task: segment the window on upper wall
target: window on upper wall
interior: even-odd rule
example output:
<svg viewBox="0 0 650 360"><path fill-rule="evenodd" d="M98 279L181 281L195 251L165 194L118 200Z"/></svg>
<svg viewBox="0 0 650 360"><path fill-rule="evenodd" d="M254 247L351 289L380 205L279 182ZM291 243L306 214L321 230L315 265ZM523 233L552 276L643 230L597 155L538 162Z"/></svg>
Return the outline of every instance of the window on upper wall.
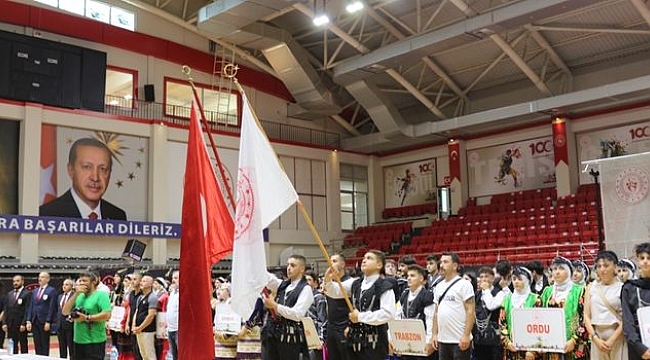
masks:
<svg viewBox="0 0 650 360"><path fill-rule="evenodd" d="M133 31L135 30L135 13L122 8L99 1L93 0L33 0L36 2L58 8L62 10L86 17L122 28Z"/></svg>
<svg viewBox="0 0 650 360"><path fill-rule="evenodd" d="M362 166L346 164L340 164L340 188L341 210L341 226L342 230L353 230L359 227L368 225L368 170L366 166Z"/></svg>
<svg viewBox="0 0 650 360"><path fill-rule="evenodd" d="M196 89L204 111L207 121L234 126L238 126L239 122L239 109L241 101L241 97L239 93L233 90L221 90L217 87L195 83ZM189 118L193 95L191 86L185 81L169 78L165 78L165 97L164 101L165 115L174 117Z"/></svg>
<svg viewBox="0 0 650 360"><path fill-rule="evenodd" d="M137 71L135 70L122 68L111 66L107 66L106 75L105 104L111 106L130 108L134 107L134 99L137 99Z"/></svg>

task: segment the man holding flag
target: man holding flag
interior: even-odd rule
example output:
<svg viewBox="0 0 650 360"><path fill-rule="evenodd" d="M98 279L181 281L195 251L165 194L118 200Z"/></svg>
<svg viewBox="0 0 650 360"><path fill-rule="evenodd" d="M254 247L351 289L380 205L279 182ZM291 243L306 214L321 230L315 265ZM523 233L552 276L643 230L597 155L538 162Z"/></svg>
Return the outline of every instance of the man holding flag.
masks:
<svg viewBox="0 0 650 360"><path fill-rule="evenodd" d="M238 173L235 235L233 248L232 293L232 309L245 319L252 313L256 301L263 288L268 284L270 279L266 267L266 256L258 256L265 253L262 230L268 226L287 209L298 201L298 196L286 174L282 168L276 155L251 109L247 98L242 89L242 118ZM274 299L265 299L265 305L270 309L276 308L278 321L288 320L297 321L304 315L313 301L310 289L301 285L305 266L305 258L300 256L293 256L288 260L287 273L294 284L287 283L282 291L288 296L279 303L286 305L278 305ZM288 353L274 356L266 351L268 347L263 345L263 353L273 356L264 359L293 359ZM271 283L272 288L278 287L279 282ZM294 305L287 306L288 302ZM290 298L296 297L289 302Z"/></svg>
<svg viewBox="0 0 650 360"><path fill-rule="evenodd" d="M298 360L302 352L307 359L308 355L305 337L301 319L306 316L309 309L314 300L312 289L308 285L304 274L306 267L306 260L304 256L293 254L287 261L287 280L282 281L269 272L267 288L276 293L275 299L269 296L264 298L265 307L277 314L273 316L268 316L262 330L262 360Z"/></svg>

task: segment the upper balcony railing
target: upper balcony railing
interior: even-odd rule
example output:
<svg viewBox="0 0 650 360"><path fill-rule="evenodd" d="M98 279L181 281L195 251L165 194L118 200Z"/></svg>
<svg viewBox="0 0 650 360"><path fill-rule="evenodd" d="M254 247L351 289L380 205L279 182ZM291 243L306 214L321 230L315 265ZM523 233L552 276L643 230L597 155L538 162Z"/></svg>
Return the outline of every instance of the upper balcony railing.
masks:
<svg viewBox="0 0 650 360"><path fill-rule="evenodd" d="M190 108L181 106L169 105L164 106L160 103L137 100L128 100L122 97L106 95L105 100L105 113L135 118L159 120L171 124L180 125L185 127L189 126ZM340 135L336 133L269 121L260 119L261 124L269 139L336 149L340 147ZM209 123L211 130L236 134L240 133L240 127L236 125L237 121L236 116L205 110L206 119Z"/></svg>

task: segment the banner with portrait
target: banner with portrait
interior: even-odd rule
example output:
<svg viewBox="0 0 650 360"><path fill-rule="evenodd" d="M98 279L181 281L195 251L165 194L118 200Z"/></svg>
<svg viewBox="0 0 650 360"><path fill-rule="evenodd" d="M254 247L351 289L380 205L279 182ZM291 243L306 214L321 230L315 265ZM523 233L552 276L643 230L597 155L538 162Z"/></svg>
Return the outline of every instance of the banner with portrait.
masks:
<svg viewBox="0 0 650 360"><path fill-rule="evenodd" d="M18 167L19 153L20 131L20 122L0 119L0 214L17 214L18 210Z"/></svg>
<svg viewBox="0 0 650 360"><path fill-rule="evenodd" d="M385 205L386 208L392 208L436 202L437 186L436 159L429 159L410 163L384 167Z"/></svg>
<svg viewBox="0 0 650 360"><path fill-rule="evenodd" d="M649 195L650 189L650 152L636 154L600 160L597 168L600 172L602 206L605 235L607 242L607 248L620 254L627 254L632 253L633 245L650 241L650 199Z"/></svg>
<svg viewBox="0 0 650 360"><path fill-rule="evenodd" d="M554 153L552 137L550 136L467 151L469 190L470 197L477 197L509 192L535 189L555 186L556 181L554 159Z"/></svg>
<svg viewBox="0 0 650 360"><path fill-rule="evenodd" d="M87 216L82 214L83 206L78 203L93 204L100 203L100 219L121 220L147 220L149 138L106 132L85 130L46 124L42 126L40 206L39 215L46 216L79 218ZM74 159L74 163L68 165L70 159Z"/></svg>
<svg viewBox="0 0 650 360"><path fill-rule="evenodd" d="M581 162L583 161L613 157L646 152L650 152L650 121L639 123L584 133L577 134L577 151L579 160L578 167L582 169ZM580 171L580 184L588 184L594 182L589 173Z"/></svg>

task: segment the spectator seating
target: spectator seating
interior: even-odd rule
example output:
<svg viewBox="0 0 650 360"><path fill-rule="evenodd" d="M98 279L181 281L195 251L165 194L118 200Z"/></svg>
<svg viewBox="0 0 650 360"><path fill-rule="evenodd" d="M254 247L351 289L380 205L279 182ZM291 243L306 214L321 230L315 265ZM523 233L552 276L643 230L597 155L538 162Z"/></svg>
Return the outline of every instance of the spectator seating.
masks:
<svg viewBox="0 0 650 360"><path fill-rule="evenodd" d="M383 219L394 218L405 218L425 215L428 214L437 214L437 203L429 203L427 204L423 204L408 206L392 208L387 208L383 210L382 215Z"/></svg>
<svg viewBox="0 0 650 360"><path fill-rule="evenodd" d="M396 244L401 244L402 235L409 234L412 230L412 222L400 222L396 223L376 224L357 228L354 233L345 237L343 248L354 247L360 247L357 251L357 256L362 256L369 249L377 249L386 252L391 251L391 243Z"/></svg>
<svg viewBox="0 0 650 360"><path fill-rule="evenodd" d="M413 236L410 243L402 245L394 255L398 257L407 254L415 255L419 262L423 263L428 254L449 251L458 253L463 263L469 265L493 264L499 259L505 258L515 263L527 262L533 260L548 262L559 254L572 259L584 258L588 260L594 258L598 250L599 230L597 184L580 185L578 193L557 199L555 188L548 188L494 195L489 204L477 205L476 199L469 199L466 207L459 211L459 216L446 219L438 219L430 226L423 228L421 234Z"/></svg>

